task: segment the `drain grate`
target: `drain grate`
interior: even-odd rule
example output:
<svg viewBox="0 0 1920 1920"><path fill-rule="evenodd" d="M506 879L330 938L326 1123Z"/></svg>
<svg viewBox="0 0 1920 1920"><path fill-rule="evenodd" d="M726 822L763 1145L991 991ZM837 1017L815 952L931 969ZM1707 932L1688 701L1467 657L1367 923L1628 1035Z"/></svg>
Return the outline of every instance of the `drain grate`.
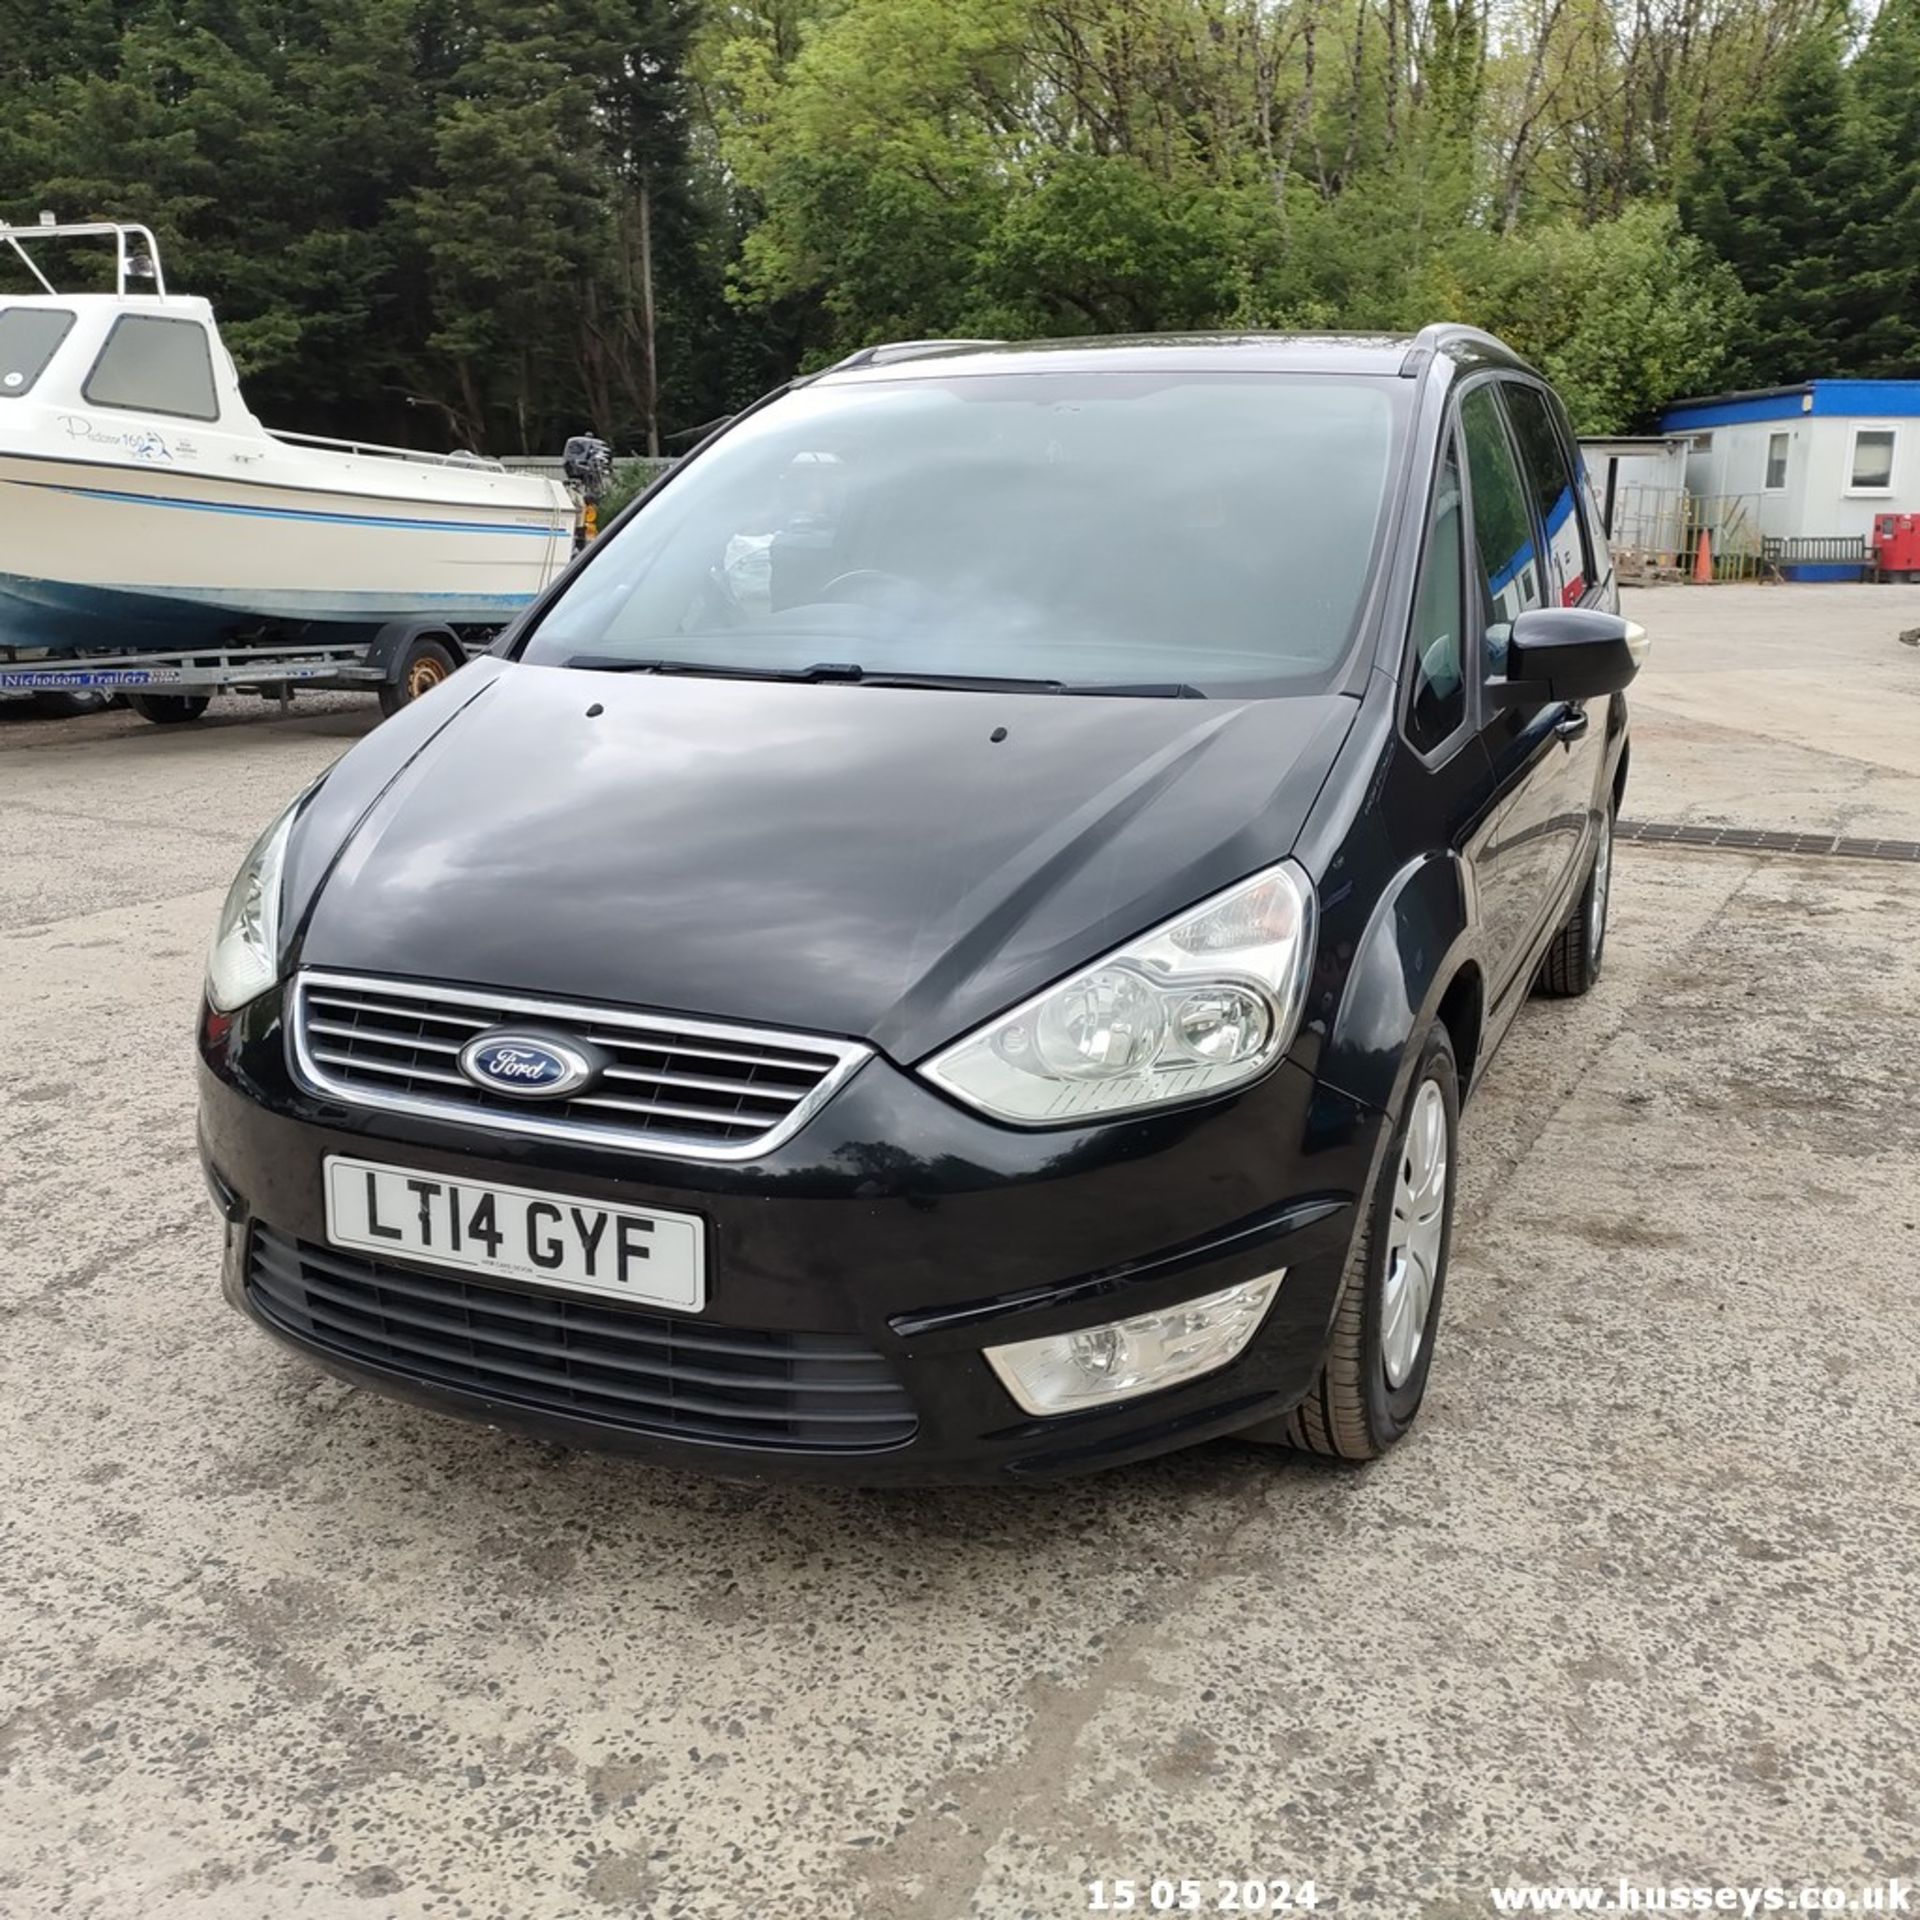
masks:
<svg viewBox="0 0 1920 1920"><path fill-rule="evenodd" d="M1774 852L1834 857L1920 863L1920 841L1847 837L1824 833L1621 820L1615 828L1619 840L1720 850Z"/></svg>

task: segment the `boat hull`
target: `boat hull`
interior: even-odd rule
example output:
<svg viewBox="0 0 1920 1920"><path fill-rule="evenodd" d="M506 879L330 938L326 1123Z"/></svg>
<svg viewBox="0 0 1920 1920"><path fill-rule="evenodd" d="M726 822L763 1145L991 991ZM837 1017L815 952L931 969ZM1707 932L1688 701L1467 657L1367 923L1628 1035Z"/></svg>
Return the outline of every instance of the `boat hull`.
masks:
<svg viewBox="0 0 1920 1920"><path fill-rule="evenodd" d="M269 628L369 629L397 619L439 619L451 624L500 625L527 604L565 563L571 548L571 511L560 491L508 475L524 501L433 500L241 480L171 465L158 470L0 450L0 646L56 652L210 644Z"/></svg>

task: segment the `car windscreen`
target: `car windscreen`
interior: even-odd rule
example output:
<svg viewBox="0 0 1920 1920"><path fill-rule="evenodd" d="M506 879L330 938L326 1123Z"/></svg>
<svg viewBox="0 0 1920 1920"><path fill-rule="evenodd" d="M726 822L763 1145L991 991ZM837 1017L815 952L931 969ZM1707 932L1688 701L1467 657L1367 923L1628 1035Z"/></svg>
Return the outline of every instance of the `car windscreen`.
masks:
<svg viewBox="0 0 1920 1920"><path fill-rule="evenodd" d="M688 464L605 540L534 629L520 656L534 662L772 674L911 675L1041 681L1111 690L1168 685L1207 695L1288 694L1324 688L1349 649L1373 566L1404 418L1403 383L1384 377L1119 371L933 375L804 387L751 414Z"/></svg>

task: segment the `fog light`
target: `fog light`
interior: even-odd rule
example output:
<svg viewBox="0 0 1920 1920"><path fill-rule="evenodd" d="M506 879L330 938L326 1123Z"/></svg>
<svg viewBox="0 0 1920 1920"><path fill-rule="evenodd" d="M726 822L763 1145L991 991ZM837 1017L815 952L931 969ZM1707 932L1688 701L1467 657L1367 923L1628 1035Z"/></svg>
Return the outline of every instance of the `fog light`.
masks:
<svg viewBox="0 0 1920 1920"><path fill-rule="evenodd" d="M985 1349L986 1357L1015 1401L1030 1415L1048 1416L1119 1402L1201 1376L1232 1361L1257 1331L1285 1275L1285 1269L1128 1320Z"/></svg>

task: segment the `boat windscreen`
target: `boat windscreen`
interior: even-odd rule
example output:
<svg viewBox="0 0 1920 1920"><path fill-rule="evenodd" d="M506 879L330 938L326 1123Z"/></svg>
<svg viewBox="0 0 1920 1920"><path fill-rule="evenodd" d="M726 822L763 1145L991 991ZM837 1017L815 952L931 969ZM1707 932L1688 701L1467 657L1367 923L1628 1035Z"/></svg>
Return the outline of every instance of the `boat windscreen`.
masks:
<svg viewBox="0 0 1920 1920"><path fill-rule="evenodd" d="M22 396L34 386L75 322L71 309L15 305L0 307L0 398Z"/></svg>
<svg viewBox="0 0 1920 1920"><path fill-rule="evenodd" d="M207 331L198 321L143 315L124 315L116 321L82 388L82 397L93 405L209 421L217 419L219 411Z"/></svg>

